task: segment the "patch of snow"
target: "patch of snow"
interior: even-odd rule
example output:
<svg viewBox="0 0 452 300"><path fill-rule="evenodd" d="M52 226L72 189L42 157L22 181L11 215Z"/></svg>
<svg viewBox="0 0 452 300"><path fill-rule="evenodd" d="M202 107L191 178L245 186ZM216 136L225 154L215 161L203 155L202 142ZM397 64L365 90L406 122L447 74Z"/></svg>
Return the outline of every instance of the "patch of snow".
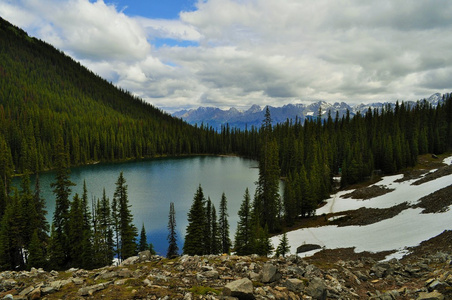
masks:
<svg viewBox="0 0 452 300"><path fill-rule="evenodd" d="M452 156L449 157L444 159L443 162L443 163L448 165L452 165Z"/></svg>
<svg viewBox="0 0 452 300"><path fill-rule="evenodd" d="M418 179L399 182L393 182L398 179L403 175L399 175L384 177L382 181L378 182L378 185L382 185L395 190L383 195L366 200L347 198L341 198L344 195L353 191L351 190L339 192L330 199L326 200L327 204L317 210L315 214L320 215L330 213L335 213L350 210L355 210L362 207L373 208L388 208L406 202L413 204L417 202L421 198L449 185L452 180L452 174L441 177L424 184L414 186L410 184Z"/></svg>
<svg viewBox="0 0 452 300"><path fill-rule="evenodd" d="M405 248L387 256L381 261L388 261L395 258L396 259L401 259L406 255L410 253L410 251L409 250Z"/></svg>
<svg viewBox="0 0 452 300"><path fill-rule="evenodd" d="M297 248L304 243L311 244L316 244L329 249L355 247L356 252L368 251L373 252L392 250L400 250L392 257L398 257L404 255L401 251L407 247L413 247L418 245L423 241L436 236L446 230L452 230L452 209L442 213L430 214L421 214L422 208L411 208L403 211L395 217L372 224L363 226L347 226L343 227L331 226L300 229L286 233L291 247L291 253L295 253ZM404 202L415 204L421 198L449 185L452 180L452 174L415 186L410 184L418 179L399 182L393 182L401 177L401 175L384 177L378 184L396 189L392 192L364 201L359 199L341 198L346 194L351 192L351 190L339 192L327 200L327 204L315 211L317 215L340 212L348 210L355 210L361 207L376 208L388 208ZM274 246L278 245L281 236L276 236L271 239ZM309 253L302 253L303 257Z"/></svg>
<svg viewBox="0 0 452 300"><path fill-rule="evenodd" d="M307 111L306 116L313 116L314 114L314 112L308 112Z"/></svg>

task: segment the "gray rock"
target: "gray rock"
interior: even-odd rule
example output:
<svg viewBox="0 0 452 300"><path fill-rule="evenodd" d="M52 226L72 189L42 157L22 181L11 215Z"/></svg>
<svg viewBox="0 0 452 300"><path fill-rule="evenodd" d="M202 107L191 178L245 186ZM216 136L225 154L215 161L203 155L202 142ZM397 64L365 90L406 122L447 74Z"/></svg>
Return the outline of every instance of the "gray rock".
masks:
<svg viewBox="0 0 452 300"><path fill-rule="evenodd" d="M243 300L251 299L255 299L254 295L253 294L253 285L251 281L247 278L241 278L243 279L236 280L229 283L224 287L223 291L223 295L225 296L229 296L236 297L239 299L245 299Z"/></svg>
<svg viewBox="0 0 452 300"><path fill-rule="evenodd" d="M263 266L263 268L261 272L262 279L260 280L264 283L268 283L273 282L279 279L280 278L280 274L278 274L277 269L277 267L271 264L267 263Z"/></svg>
<svg viewBox="0 0 452 300"><path fill-rule="evenodd" d="M421 292L418 297L417 300L442 300L444 299L444 295L436 291L434 291L429 293L425 292Z"/></svg>
<svg viewBox="0 0 452 300"><path fill-rule="evenodd" d="M260 281L261 279L261 275L258 273L256 273L252 271L250 271L248 275L251 280L254 281Z"/></svg>
<svg viewBox="0 0 452 300"><path fill-rule="evenodd" d="M138 253L139 261L142 262L148 261L151 260L152 256L149 250L146 250Z"/></svg>
<svg viewBox="0 0 452 300"><path fill-rule="evenodd" d="M294 278L290 278L286 280L283 285L290 291L295 292L299 292L303 290L305 286L305 284L302 280Z"/></svg>
<svg viewBox="0 0 452 300"><path fill-rule="evenodd" d="M219 272L214 270L210 270L212 271L208 271L202 272L202 274L205 278L212 279L218 279L219 277Z"/></svg>
<svg viewBox="0 0 452 300"><path fill-rule="evenodd" d="M42 295L47 295L55 292L58 290L55 287L51 286L45 286L47 287L43 287L41 290Z"/></svg>
<svg viewBox="0 0 452 300"><path fill-rule="evenodd" d="M25 296L32 292L34 290L34 286L30 286L22 290L19 294L21 296Z"/></svg>
<svg viewBox="0 0 452 300"><path fill-rule="evenodd" d="M309 283L308 287L306 289L306 293L314 299L322 300L326 299L327 293L326 285L325 285L324 281L317 277L314 277Z"/></svg>
<svg viewBox="0 0 452 300"><path fill-rule="evenodd" d="M92 295L94 293L101 290L105 289L111 282L105 282L107 283L102 283L85 287L79 289L78 292L79 295L82 296Z"/></svg>
<svg viewBox="0 0 452 300"><path fill-rule="evenodd" d="M7 279L0 282L0 287L6 290L9 290L13 288L17 285L17 282L13 279Z"/></svg>
<svg viewBox="0 0 452 300"><path fill-rule="evenodd" d="M132 256L123 261L120 265L122 266L127 265L131 265L136 263L139 262L140 259L139 256Z"/></svg>

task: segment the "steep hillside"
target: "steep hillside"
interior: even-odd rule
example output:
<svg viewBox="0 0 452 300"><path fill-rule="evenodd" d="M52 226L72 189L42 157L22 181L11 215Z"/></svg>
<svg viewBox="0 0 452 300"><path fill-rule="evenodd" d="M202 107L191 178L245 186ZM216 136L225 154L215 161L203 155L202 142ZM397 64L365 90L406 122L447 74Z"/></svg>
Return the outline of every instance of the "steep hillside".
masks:
<svg viewBox="0 0 452 300"><path fill-rule="evenodd" d="M53 167L53 150L58 137L62 137L66 148L70 155L71 164L76 165L103 160L107 161L130 158L151 157L156 155L210 152L206 147L200 147L197 142L201 132L182 121L174 118L125 91L115 87L50 45L29 36L23 31L0 18L0 141L1 149L11 157L9 163L18 173L26 170L37 171Z"/></svg>

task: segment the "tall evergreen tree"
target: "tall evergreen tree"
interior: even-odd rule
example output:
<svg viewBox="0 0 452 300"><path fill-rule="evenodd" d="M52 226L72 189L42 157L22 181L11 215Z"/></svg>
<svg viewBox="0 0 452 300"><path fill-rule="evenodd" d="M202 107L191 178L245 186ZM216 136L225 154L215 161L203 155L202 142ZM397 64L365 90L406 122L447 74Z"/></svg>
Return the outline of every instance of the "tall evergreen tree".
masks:
<svg viewBox="0 0 452 300"><path fill-rule="evenodd" d="M169 233L167 238L169 243L167 252L166 257L169 258L173 258L179 255L178 254L179 249L177 243L176 221L175 216L175 211L174 204L172 201L170 204L168 227Z"/></svg>
<svg viewBox="0 0 452 300"><path fill-rule="evenodd" d="M229 253L230 251L231 245L231 241L229 235L229 227L227 207L227 199L224 192L223 192L220 203L219 222L218 221L219 227L219 231L221 242L221 249L222 253Z"/></svg>
<svg viewBox="0 0 452 300"><path fill-rule="evenodd" d="M75 267L82 267L83 263L84 231L84 225L82 203L80 196L76 193L73 198L70 208L68 224L69 228L68 235L68 240L70 247L70 266Z"/></svg>
<svg viewBox="0 0 452 300"><path fill-rule="evenodd" d="M245 192L243 201L238 212L239 220L237 226L234 245L235 251L237 255L248 255L253 254L252 251L251 239L252 235L251 210L250 197L248 187Z"/></svg>
<svg viewBox="0 0 452 300"><path fill-rule="evenodd" d="M117 211L119 218L119 241L118 258L121 260L125 259L136 254L137 250L136 239L138 234L135 226L133 223L133 217L130 210L130 205L129 205L126 181L123 175L123 172L121 172L116 183L116 187L114 195L114 199L118 205Z"/></svg>
<svg viewBox="0 0 452 300"><path fill-rule="evenodd" d="M68 155L65 149L63 139L60 135L55 151L56 150L55 156L56 158L57 167L56 182L50 183L56 198L55 209L53 219L54 231L55 229L53 243L59 245L54 247L53 251L55 256L64 260L61 263L60 267L69 262L70 258L70 246L68 238L69 232L69 223L68 225L70 203L69 196L71 192L71 186L75 185L71 180L70 182L68 163ZM55 251L62 251L62 253L55 253Z"/></svg>
<svg viewBox="0 0 452 300"><path fill-rule="evenodd" d="M221 245L221 240L218 222L217 221L217 216L215 206L212 204L211 212L212 224L210 241L211 243L210 250L211 248L211 254L218 254L220 253L222 248Z"/></svg>
<svg viewBox="0 0 452 300"><path fill-rule="evenodd" d="M201 255L205 254L205 241L204 237L206 225L206 216L205 199L203 191L200 184L194 196L192 205L188 213L188 224L186 230L186 234L183 249L184 254L193 255Z"/></svg>
<svg viewBox="0 0 452 300"><path fill-rule="evenodd" d="M258 210L257 211L260 215L261 226L267 226L272 233L281 227L277 219L278 212L279 190L279 180L280 176L279 161L279 153L277 141L272 136L272 122L269 107L267 106L261 130L262 138L260 155L259 156L259 178L257 184L257 189L258 201L256 202Z"/></svg>
<svg viewBox="0 0 452 300"><path fill-rule="evenodd" d="M30 244L28 249L29 253L27 260L27 268L30 269L33 267L38 268L42 268L46 267L46 263L45 254L44 250L42 246L42 243L39 238L38 232L37 228L33 233Z"/></svg>
<svg viewBox="0 0 452 300"><path fill-rule="evenodd" d="M143 251L148 250L148 246L147 242L146 231L143 222L142 227L140 234L140 238L139 242L138 249L140 252Z"/></svg>
<svg viewBox="0 0 452 300"><path fill-rule="evenodd" d="M14 168L13 166L13 162L10 148L8 146L6 141L0 132L0 218L2 217L5 211L10 191L11 177L13 173Z"/></svg>
<svg viewBox="0 0 452 300"><path fill-rule="evenodd" d="M284 233L281 238L280 241L280 242L277 247L275 255L278 257L281 256L285 257L288 252L289 254L290 248L290 247L287 236L287 233Z"/></svg>
<svg viewBox="0 0 452 300"><path fill-rule="evenodd" d="M94 217L94 240L93 244L95 261L96 266L100 267L103 266L110 265L113 259L114 255L113 234L112 225L112 221L110 205L109 199L106 195L105 189L103 189L103 195L101 199L97 201Z"/></svg>
<svg viewBox="0 0 452 300"><path fill-rule="evenodd" d="M212 203L210 197L208 197L206 204L206 223L204 236L205 248L205 253L207 254L211 254L212 252Z"/></svg>

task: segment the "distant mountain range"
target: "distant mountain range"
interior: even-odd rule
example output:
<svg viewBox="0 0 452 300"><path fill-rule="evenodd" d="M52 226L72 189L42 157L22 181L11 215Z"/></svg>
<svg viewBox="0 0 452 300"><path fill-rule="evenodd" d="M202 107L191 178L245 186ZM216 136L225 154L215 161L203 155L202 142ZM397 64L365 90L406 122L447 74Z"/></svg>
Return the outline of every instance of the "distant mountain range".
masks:
<svg viewBox="0 0 452 300"><path fill-rule="evenodd" d="M200 107L196 109L184 110L173 113L173 116L180 118L193 125L199 125L204 124L220 130L222 125L229 124L229 126L243 129L255 126L259 127L264 119L265 108L258 105L252 105L248 110L242 111L233 107L228 110L224 110L214 107ZM379 102L367 104L361 104L352 106L344 102L337 102L333 104L323 101L317 101L307 105L303 104L288 104L281 107L275 107L269 106L273 124L281 123L289 119L295 120L297 118L303 122L307 118L317 118L320 108L322 113L322 118L327 118L329 112L334 119L338 111L340 117L344 116L348 110L352 116L359 112L366 112L369 108L374 109L380 109L386 105L394 106L396 103L386 102ZM435 107L443 100L443 96L438 92L425 99ZM417 103L413 101L405 101L404 103L412 106Z"/></svg>

